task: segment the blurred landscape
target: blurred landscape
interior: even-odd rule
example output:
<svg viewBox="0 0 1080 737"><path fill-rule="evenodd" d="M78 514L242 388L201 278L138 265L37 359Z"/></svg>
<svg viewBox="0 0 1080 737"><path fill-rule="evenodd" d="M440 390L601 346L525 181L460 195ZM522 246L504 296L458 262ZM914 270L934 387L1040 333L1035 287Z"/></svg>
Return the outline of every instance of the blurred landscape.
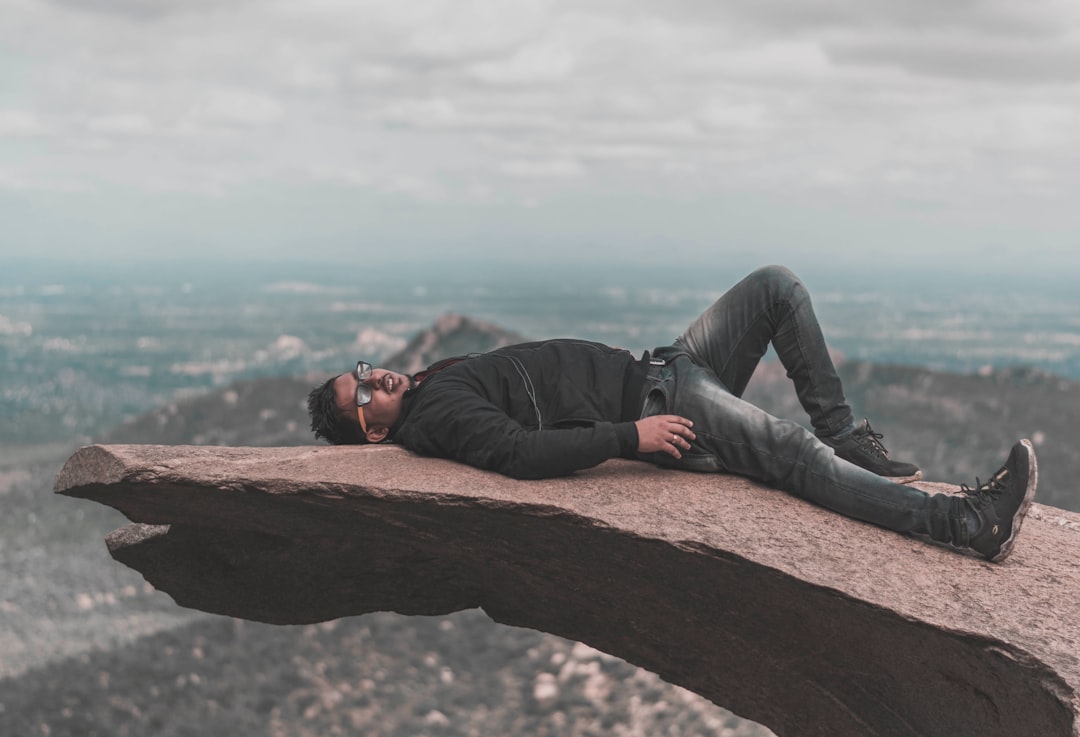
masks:
<svg viewBox="0 0 1080 737"><path fill-rule="evenodd" d="M24 265L0 277L0 586L0 735L362 734L367 735L769 735L768 731L620 660L549 635L497 625L475 610L431 619L377 613L309 627L275 627L183 610L108 556L102 537L125 521L109 508L52 495L52 478L70 452L87 441L253 445L311 444L303 398L315 383L361 359L412 369L436 359L517 340L574 335L639 351L666 343L741 274L699 273L677 280L631 273L478 277L465 270L416 271L385 278L269 268L235 273L192 267L155 271L70 271ZM1080 457L1066 422L1080 414L1080 296L1049 283L957 291L938 279L917 281L918 287L860 288L819 277L807 280L856 413L869 417L895 457L919 462L927 478L972 483L997 469L1015 438L1032 437L1040 457L1040 502L1080 512L1080 496L1072 482ZM804 420L781 368L766 362L752 381L748 398L779 415Z"/></svg>

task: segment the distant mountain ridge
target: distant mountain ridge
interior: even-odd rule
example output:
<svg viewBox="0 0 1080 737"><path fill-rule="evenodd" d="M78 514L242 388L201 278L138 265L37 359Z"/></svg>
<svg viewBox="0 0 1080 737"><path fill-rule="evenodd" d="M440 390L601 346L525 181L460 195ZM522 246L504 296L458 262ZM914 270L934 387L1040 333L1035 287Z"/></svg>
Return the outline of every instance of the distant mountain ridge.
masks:
<svg viewBox="0 0 1080 737"><path fill-rule="evenodd" d="M240 381L222 389L165 405L142 415L110 431L95 441L109 443L135 443L274 446L302 445L316 442L309 429L306 398L311 389L329 378L330 374L310 374L300 377L274 377ZM383 367L409 374L415 373L444 357L486 352L502 346L525 341L523 336L493 324L450 312L440 317L431 327L418 333L399 351L380 363ZM354 366L341 366L341 371L349 371Z"/></svg>
<svg viewBox="0 0 1080 737"><path fill-rule="evenodd" d="M382 362L385 368L413 375L445 357L487 352L503 346L524 342L528 339L520 334L491 323L470 318L461 314L449 313L440 317L432 327L419 333L410 340L403 349Z"/></svg>

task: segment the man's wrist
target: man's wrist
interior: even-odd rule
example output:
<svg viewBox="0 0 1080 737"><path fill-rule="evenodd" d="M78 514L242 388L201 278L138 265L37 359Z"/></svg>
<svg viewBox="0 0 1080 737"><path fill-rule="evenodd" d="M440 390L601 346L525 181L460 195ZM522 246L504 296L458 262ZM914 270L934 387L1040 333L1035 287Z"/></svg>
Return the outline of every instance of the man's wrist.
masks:
<svg viewBox="0 0 1080 737"><path fill-rule="evenodd" d="M637 428L635 422L621 422L614 425L616 436L619 446L619 457L632 458L636 456L639 443L639 437Z"/></svg>

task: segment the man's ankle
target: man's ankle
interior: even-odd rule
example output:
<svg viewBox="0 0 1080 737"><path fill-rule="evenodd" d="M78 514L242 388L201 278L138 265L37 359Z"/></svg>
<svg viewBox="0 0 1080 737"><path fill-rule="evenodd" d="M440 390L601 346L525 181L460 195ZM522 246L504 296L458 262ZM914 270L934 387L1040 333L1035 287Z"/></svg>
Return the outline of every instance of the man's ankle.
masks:
<svg viewBox="0 0 1080 737"><path fill-rule="evenodd" d="M827 444L834 446L843 442L848 439L857 428L856 422L853 418L847 426L838 431L826 436L820 436L820 439Z"/></svg>

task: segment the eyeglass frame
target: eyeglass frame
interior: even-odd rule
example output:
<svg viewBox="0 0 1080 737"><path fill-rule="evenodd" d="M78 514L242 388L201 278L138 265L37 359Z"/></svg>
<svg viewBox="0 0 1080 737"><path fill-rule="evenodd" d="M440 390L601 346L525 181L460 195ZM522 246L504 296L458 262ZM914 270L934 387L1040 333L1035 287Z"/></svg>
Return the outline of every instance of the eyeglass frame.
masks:
<svg viewBox="0 0 1080 737"><path fill-rule="evenodd" d="M365 405L371 402L373 396L371 387L365 383L370 377L373 370L373 366L365 361L358 361L354 374L357 380L357 385L355 393L355 399L357 410L357 415L363 434L367 435L367 427L362 408Z"/></svg>

